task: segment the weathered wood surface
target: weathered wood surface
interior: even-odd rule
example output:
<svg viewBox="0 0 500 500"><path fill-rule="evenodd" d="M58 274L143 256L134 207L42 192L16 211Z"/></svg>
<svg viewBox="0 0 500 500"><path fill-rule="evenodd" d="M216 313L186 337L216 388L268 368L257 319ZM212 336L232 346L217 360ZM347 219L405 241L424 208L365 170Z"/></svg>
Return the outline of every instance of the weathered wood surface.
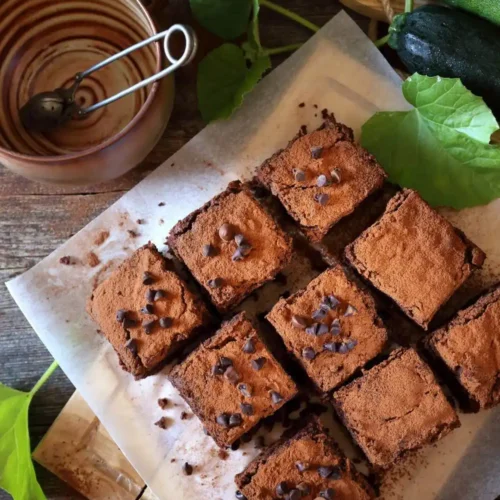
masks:
<svg viewBox="0 0 500 500"><path fill-rule="evenodd" d="M51 357L12 300L3 284L8 279L25 271L56 248L176 151L202 129L204 125L197 110L195 91L195 68L187 68L177 75L177 91L173 115L164 136L155 149L142 164L123 178L102 185L80 188L46 186L27 181L0 166L0 381L21 390L29 390L51 362ZM37 444L75 389L59 369L33 400L30 416L30 428L33 445ZM266 46L272 47L305 41L310 35L309 31L272 12L262 9L261 21L262 38ZM337 0L282 0L282 4L321 26L340 10L341 6ZM39 480L48 498L62 500L80 498L74 491L49 472L36 465ZM189 16L187 0L157 0L156 12L169 22L192 22ZM355 13L350 12L364 30L368 30L368 20ZM210 37L202 37L204 51L216 42ZM0 499L10 498L0 491ZM277 58L273 61L277 64L281 61Z"/></svg>

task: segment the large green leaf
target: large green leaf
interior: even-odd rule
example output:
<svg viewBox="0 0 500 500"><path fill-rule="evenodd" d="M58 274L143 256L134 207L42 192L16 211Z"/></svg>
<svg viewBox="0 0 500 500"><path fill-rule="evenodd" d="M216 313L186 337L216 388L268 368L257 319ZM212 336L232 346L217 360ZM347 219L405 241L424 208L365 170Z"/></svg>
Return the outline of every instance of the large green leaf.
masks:
<svg viewBox="0 0 500 500"><path fill-rule="evenodd" d="M241 35L246 32L252 8L252 0L189 0L193 14L200 24L206 28L211 32L227 40L233 39Z"/></svg>
<svg viewBox="0 0 500 500"><path fill-rule="evenodd" d="M433 206L450 206L457 209L484 204L500 196L500 148L488 144L491 134L499 128L496 120L481 98L475 96L465 88L458 79L431 78L415 74L403 84L403 95L416 108L406 112L378 112L362 127L362 143L378 160L388 173L391 180L405 187L416 189Z"/></svg>
<svg viewBox="0 0 500 500"><path fill-rule="evenodd" d="M203 119L208 122L215 120L228 118L242 103L245 95L252 90L261 78L265 71L271 68L271 62L268 56L258 57L248 68L243 50L233 44L224 44L208 54L199 64L197 82L198 103Z"/></svg>
<svg viewBox="0 0 500 500"><path fill-rule="evenodd" d="M18 391L0 384L0 487L4 489L11 494L14 500L42 500L46 498L37 480L31 458L30 441L28 430L28 412L32 394Z"/></svg>

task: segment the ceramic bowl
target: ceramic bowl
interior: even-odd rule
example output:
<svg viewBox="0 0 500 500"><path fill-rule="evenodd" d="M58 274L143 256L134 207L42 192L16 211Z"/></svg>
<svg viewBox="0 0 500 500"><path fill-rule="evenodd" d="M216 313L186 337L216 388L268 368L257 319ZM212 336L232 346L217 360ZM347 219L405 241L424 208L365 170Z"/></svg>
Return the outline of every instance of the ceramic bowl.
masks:
<svg viewBox="0 0 500 500"><path fill-rule="evenodd" d="M0 7L0 88L2 99L2 109L0 115L0 164L34 181L69 184L86 184L104 181L120 176L142 161L161 137L166 126L172 109L174 89L172 77L168 77L91 114L83 120L73 120L63 128L45 133L28 133L21 124L18 111L34 94L71 85L75 74L156 33L155 25L143 6L135 0L1 0ZM106 67L84 80L76 95L79 104L86 107L130 86L159 71L164 64L162 43L154 43Z"/></svg>

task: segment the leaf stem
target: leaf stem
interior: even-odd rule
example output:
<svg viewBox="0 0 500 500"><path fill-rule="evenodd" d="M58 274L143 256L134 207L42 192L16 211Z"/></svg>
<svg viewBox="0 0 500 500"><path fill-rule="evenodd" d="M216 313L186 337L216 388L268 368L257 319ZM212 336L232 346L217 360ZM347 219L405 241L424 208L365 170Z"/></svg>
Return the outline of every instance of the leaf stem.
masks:
<svg viewBox="0 0 500 500"><path fill-rule="evenodd" d="M320 31L320 27L314 24L297 14L269 0L260 0L260 5L265 7L278 13L304 26L314 32Z"/></svg>
<svg viewBox="0 0 500 500"><path fill-rule="evenodd" d="M388 42L390 36L389 34L385 36L374 42L374 44L377 48L381 48L383 46Z"/></svg>
<svg viewBox="0 0 500 500"><path fill-rule="evenodd" d="M412 12L414 8L414 0L405 0L405 13Z"/></svg>
<svg viewBox="0 0 500 500"><path fill-rule="evenodd" d="M280 47L272 48L267 48L263 50L264 55L274 55L289 52L295 51L296 50L302 46L302 43L295 43L297 44L292 44Z"/></svg>
<svg viewBox="0 0 500 500"><path fill-rule="evenodd" d="M57 361L54 360L50 366L31 390L29 393L30 397L33 397L38 391L45 383L50 377L59 365Z"/></svg>

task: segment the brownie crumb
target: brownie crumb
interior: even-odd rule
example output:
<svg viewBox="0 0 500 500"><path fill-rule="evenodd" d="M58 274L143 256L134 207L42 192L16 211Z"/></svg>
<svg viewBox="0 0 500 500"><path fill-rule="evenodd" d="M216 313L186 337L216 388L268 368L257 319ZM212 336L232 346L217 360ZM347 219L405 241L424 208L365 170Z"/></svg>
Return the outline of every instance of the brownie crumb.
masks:
<svg viewBox="0 0 500 500"><path fill-rule="evenodd" d="M303 102L302 102L297 106L300 108L301 108L305 107L305 103Z"/></svg>
<svg viewBox="0 0 500 500"><path fill-rule="evenodd" d="M170 400L167 398L162 398L158 399L158 406L163 410L165 410L170 404Z"/></svg>
<svg viewBox="0 0 500 500"><path fill-rule="evenodd" d="M93 267L97 267L100 263L100 259L98 257L94 252L90 252L87 257L87 261L89 266L93 268Z"/></svg>
<svg viewBox="0 0 500 500"><path fill-rule="evenodd" d="M324 120L328 119L329 117L329 110L326 108L325 108L321 110L321 115Z"/></svg>
<svg viewBox="0 0 500 500"><path fill-rule="evenodd" d="M175 463L176 461L175 457L174 459L173 457L170 461L170 463Z"/></svg>
<svg viewBox="0 0 500 500"><path fill-rule="evenodd" d="M164 219L159 219L159 225L163 225L164 223Z"/></svg>
<svg viewBox="0 0 500 500"><path fill-rule="evenodd" d="M175 164L175 162L172 162L170 166L173 167Z"/></svg>
<svg viewBox="0 0 500 500"><path fill-rule="evenodd" d="M127 230L127 231L131 238L136 238L138 235L136 231L132 230L128 229L130 230Z"/></svg>
<svg viewBox="0 0 500 500"><path fill-rule="evenodd" d="M218 452L218 456L221 460L225 460L229 457L229 453L225 450L221 449Z"/></svg>
<svg viewBox="0 0 500 500"><path fill-rule="evenodd" d="M300 130L300 134L305 135L307 135L308 131L308 130L306 125L301 125Z"/></svg>
<svg viewBox="0 0 500 500"><path fill-rule="evenodd" d="M69 256L64 256L60 258L59 262L64 265L73 265L74 263L73 259Z"/></svg>
<svg viewBox="0 0 500 500"><path fill-rule="evenodd" d="M155 425L162 429L167 429L169 425L170 421L171 420L167 417L161 417L156 423L155 421Z"/></svg>
<svg viewBox="0 0 500 500"><path fill-rule="evenodd" d="M94 243L96 246L100 246L101 245L108 239L110 234L109 231L104 230L104 231L99 232L95 239L94 238Z"/></svg>
<svg viewBox="0 0 500 500"><path fill-rule="evenodd" d="M191 418L192 416L192 414L184 411L182 411L180 416L181 420L186 420Z"/></svg>
<svg viewBox="0 0 500 500"><path fill-rule="evenodd" d="M160 207L161 207L165 206L165 202L161 202L157 205Z"/></svg>
<svg viewBox="0 0 500 500"><path fill-rule="evenodd" d="M316 109L318 109L318 105L316 104L315 104L312 106Z"/></svg>
<svg viewBox="0 0 500 500"><path fill-rule="evenodd" d="M136 222L138 225L142 225L145 224L145 219L137 219Z"/></svg>

